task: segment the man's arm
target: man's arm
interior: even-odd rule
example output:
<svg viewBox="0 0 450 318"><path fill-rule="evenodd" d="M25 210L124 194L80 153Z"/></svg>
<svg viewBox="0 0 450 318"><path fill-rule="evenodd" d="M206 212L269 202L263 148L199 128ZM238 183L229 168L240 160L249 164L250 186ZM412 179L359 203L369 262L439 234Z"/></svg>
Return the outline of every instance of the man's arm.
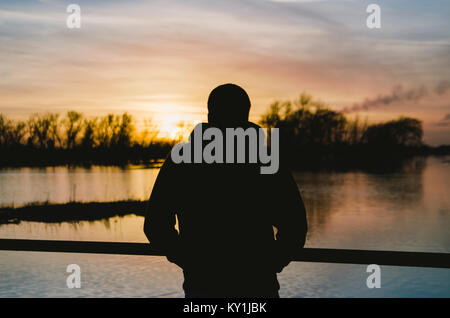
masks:
<svg viewBox="0 0 450 318"><path fill-rule="evenodd" d="M144 225L144 231L153 248L167 257L169 261L179 264L174 260L177 253L179 242L179 237L175 227L176 218L175 220L176 207L174 203L177 201L177 183L175 179L176 175L176 168L169 155L164 163L159 173L155 183L146 209Z"/></svg>
<svg viewBox="0 0 450 318"><path fill-rule="evenodd" d="M276 177L277 179L277 194L275 198L276 203L274 221L274 225L277 229L276 240L276 246L278 257L277 271L279 272L290 263L304 245L306 240L307 228L306 210L299 190L295 181L289 170L282 169Z"/></svg>

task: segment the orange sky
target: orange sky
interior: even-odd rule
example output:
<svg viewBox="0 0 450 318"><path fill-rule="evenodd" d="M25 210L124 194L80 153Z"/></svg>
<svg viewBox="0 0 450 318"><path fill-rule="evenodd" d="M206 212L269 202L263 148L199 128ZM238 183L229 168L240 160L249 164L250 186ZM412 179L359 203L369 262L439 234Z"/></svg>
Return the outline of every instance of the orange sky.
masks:
<svg viewBox="0 0 450 318"><path fill-rule="evenodd" d="M81 7L82 25L80 29L67 29L66 24L68 1L47 0L39 1L2 2L0 8L0 112L14 118L25 118L33 112L78 110L88 115L102 115L109 112L119 113L127 111L139 120L151 117L162 130L171 135L179 121L194 123L206 119L206 101L209 93L216 85L231 82L246 88L252 101L251 120L257 120L273 100L294 98L305 90L337 110L379 96L390 96L394 86L401 85L405 91L426 87L428 93L422 98L397 100L358 112L360 117L368 117L370 121L386 120L402 115L418 117L424 121L426 142L433 144L450 143L450 104L450 89L438 94L435 89L450 81L450 27L444 8L449 9L449 3L437 1L441 6L425 5L418 1L379 1L382 11L382 29L370 30L365 25L367 1L272 1L268 0L216 1L127 1L78 1Z"/></svg>

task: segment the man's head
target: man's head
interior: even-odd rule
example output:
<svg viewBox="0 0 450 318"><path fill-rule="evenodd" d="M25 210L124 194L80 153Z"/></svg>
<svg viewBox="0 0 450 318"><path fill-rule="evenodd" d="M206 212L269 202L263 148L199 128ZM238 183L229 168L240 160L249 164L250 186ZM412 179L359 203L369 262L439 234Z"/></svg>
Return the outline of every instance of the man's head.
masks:
<svg viewBox="0 0 450 318"><path fill-rule="evenodd" d="M232 126L247 123L250 107L251 105L250 100L245 90L238 86L233 84L226 84L216 87L210 94L208 100L208 123L219 126Z"/></svg>

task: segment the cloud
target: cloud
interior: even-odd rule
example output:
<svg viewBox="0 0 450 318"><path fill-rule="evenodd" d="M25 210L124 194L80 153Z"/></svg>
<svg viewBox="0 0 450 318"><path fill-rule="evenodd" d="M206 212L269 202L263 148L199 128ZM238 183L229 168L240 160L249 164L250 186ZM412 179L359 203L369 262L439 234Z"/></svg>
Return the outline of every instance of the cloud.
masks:
<svg viewBox="0 0 450 318"><path fill-rule="evenodd" d="M435 90L436 94L441 95L445 94L446 92L450 87L450 81L444 81L440 83L435 87Z"/></svg>
<svg viewBox="0 0 450 318"><path fill-rule="evenodd" d="M53 13L31 12L24 11L6 10L0 10L0 19L4 22L6 21L16 23L30 23L34 22L41 23L52 23L54 24L61 23L61 21L64 21L64 18L59 17Z"/></svg>
<svg viewBox="0 0 450 318"><path fill-rule="evenodd" d="M449 113L445 115L440 121L435 123L436 126L445 127L450 127L450 113Z"/></svg>
<svg viewBox="0 0 450 318"><path fill-rule="evenodd" d="M307 91L351 112L362 111L403 101L428 101L426 110L420 102L417 109L407 109L432 123L440 121L442 115L449 112L443 103L450 86L450 80L449 57L449 38L448 19L441 7L427 8L416 0L399 14L398 6L387 2L383 5L384 23L382 33L367 29L365 4L357 1L315 0L202 0L108 1L76 0L82 9L82 29L69 31L66 26L66 7L71 1L43 0L3 1L0 15L0 112L14 113L52 108L92 109L92 113L127 107L152 110L159 104L174 104L187 107L202 106L211 88L225 81L235 82L245 87L251 96L254 114L262 113L273 100L294 97L298 92ZM427 97L438 99L439 110L434 114ZM411 16L422 19L419 26ZM397 82L403 85L391 90ZM434 86L427 83L440 83Z"/></svg>

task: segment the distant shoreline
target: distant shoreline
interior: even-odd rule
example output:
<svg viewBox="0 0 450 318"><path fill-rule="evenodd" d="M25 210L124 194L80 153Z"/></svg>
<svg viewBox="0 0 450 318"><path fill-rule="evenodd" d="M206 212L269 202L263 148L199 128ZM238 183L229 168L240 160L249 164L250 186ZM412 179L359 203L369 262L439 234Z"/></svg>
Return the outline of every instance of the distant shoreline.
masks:
<svg viewBox="0 0 450 318"><path fill-rule="evenodd" d="M378 168L381 162L391 163L399 167L403 161L415 157L440 156L450 155L450 145L443 145L435 147L425 145L418 147L405 147L396 149L392 151L380 152L367 146L355 147L343 147L306 149L302 152L293 153L290 167L296 170L346 170L357 169L370 170ZM58 149L50 150L23 149L12 152L3 150L0 160L0 169L11 168L70 166L79 167L104 166L125 167L129 165L137 165L149 168L160 168L169 152L161 154L160 158L146 158L144 149L141 157L140 151L120 150L110 150L88 151L84 153L82 151Z"/></svg>
<svg viewBox="0 0 450 318"><path fill-rule="evenodd" d="M359 170L396 169L413 156L450 155L450 145L430 146L423 143L423 127L421 120L404 116L384 122L368 123L368 119L351 118L344 113L336 111L303 92L298 99L291 101L277 101L271 104L258 123L262 127L280 129L279 146L281 164L300 170ZM146 165L150 167L158 167L169 154L173 146L192 130L188 123L180 124L180 130L178 135L172 139L162 139L158 137L159 129L147 121L144 131L138 131L136 119L126 112L120 115L109 114L99 117L85 117L81 112L69 111L62 117L57 113L32 114L26 121L9 119L0 113L0 168L15 167L80 166L102 165L107 166Z"/></svg>

